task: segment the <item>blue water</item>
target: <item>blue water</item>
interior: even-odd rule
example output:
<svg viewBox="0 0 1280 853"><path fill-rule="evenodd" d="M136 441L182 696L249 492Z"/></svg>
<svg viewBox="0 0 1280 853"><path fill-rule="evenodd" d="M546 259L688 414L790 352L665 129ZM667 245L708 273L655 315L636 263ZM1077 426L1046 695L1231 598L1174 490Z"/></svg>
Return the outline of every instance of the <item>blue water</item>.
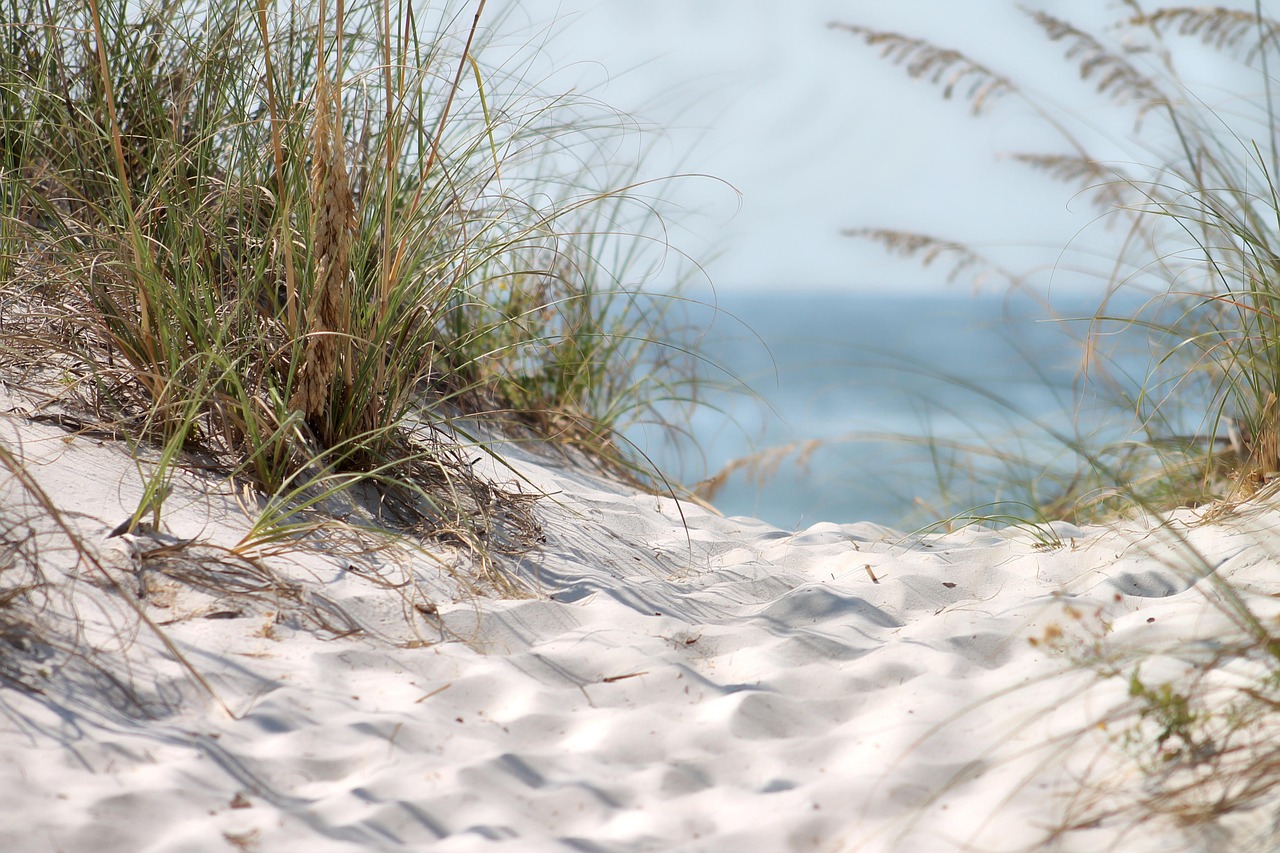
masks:
<svg viewBox="0 0 1280 853"><path fill-rule="evenodd" d="M821 521L875 521L900 526L921 524L995 500L1020 500L1013 482L1042 468L1071 464L1064 441L1099 430L1101 421L1088 380L1081 375L1081 345L1088 322L1063 318L1090 317L1098 305L1087 297L1056 299L1050 312L1039 300L995 294L973 296L963 292L905 296L780 292L717 295L714 306L692 311L691 322L701 328L707 383L703 406L688 423L689 438L670 442L653 434L633 433L663 469L685 483L697 482L736 460L812 439L819 444L780 455L765 478L744 470L730 476L713 498L725 514L758 516L790 530ZM1029 458L1031 464L1008 469L1007 457ZM1145 358L1141 341L1136 341L1135 357Z"/></svg>

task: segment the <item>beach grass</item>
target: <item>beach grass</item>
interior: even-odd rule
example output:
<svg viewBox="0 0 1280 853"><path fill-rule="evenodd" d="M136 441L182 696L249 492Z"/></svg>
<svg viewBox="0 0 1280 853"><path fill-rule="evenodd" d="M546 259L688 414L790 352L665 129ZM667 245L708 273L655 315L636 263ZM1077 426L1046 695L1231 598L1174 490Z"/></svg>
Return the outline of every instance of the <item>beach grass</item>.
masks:
<svg viewBox="0 0 1280 853"><path fill-rule="evenodd" d="M459 596L526 596L531 590L510 568L540 541L532 486L476 472L501 442L525 441L556 448L644 487L662 486L661 476L618 435L633 420L662 423L698 397L675 317L681 302L647 287L657 269L683 263L662 222L664 178L619 154L639 124L582 95L541 91L481 0L414 8L379 2L53 0L39 5L3 0L0 4L0 374L11 417L126 446L134 460L139 498L105 544L90 543L27 472L27 447L0 441L0 479L14 503L0 512L0 635L14 651L0 654L0 678L35 697L55 677L131 717L147 717L160 701L136 676L131 639L146 633L215 704L222 700L151 614L150 577L206 597L227 613L256 615L268 636L287 622L330 636L386 634L280 572L275 562L301 550L362 560L370 583L403 603L405 642L422 642L423 620L435 612L432 572ZM234 496L251 521L239 543L170 536L170 498L194 476ZM99 550L130 538L162 536L155 550L133 548L125 573L104 565ZM88 586L45 574L51 560L75 565ZM116 627L91 637L79 614L87 610Z"/></svg>
<svg viewBox="0 0 1280 853"><path fill-rule="evenodd" d="M583 448L591 457L645 481L649 472L614 436L631 419L662 419L672 400L690 400L663 299L644 292L647 276L671 256L660 217L660 186L608 153L632 124L589 99L538 92L514 62L488 69L484 63L494 35L482 2L416 11L384 3L116 2L7 3L0 38L5 83L0 88L0 274L3 278L5 376L25 391L28 412L102 430L159 451L138 469L148 486L132 520L160 522L170 478L193 455L267 497L258 538L289 530L333 492L367 486L390 526L427 528L469 543L491 584L513 593L512 581L492 569L490 519L506 496L471 475L473 423Z"/></svg>
<svg viewBox="0 0 1280 853"><path fill-rule="evenodd" d="M1155 520L1165 566L1202 591L1232 626L1211 655L1203 648L1162 648L1118 657L1107 649L1105 624L1077 661L1107 679L1126 680L1131 701L1109 724L1146 778L1142 792L1120 807L1115 799L1076 800L1059 832L1086 827L1101 819L1129 818L1135 827L1162 816L1192 827L1261 802L1280 781L1274 749L1269 745L1280 680L1280 646L1270 621L1254 611L1199 553L1181 521L1168 520L1175 507L1196 508L1199 519L1246 525L1274 495L1280 471L1280 282L1280 193L1280 145L1273 73L1280 58L1280 26L1257 2L1236 8L1161 6L1125 0L1104 25L1082 25L1042 10L1023 10L1071 75L1095 100L1132 117L1125 138L1103 140L1127 157L1093 155L1099 124L1061 108L991 61L905 34L841 22L831 24L980 117L1015 103L1054 131L1060 148L1012 155L1013 161L1060 182L1095 207L1108 261L1098 275L1104 295L1081 347L1081 384L1132 425L1121 438L1104 440L1034 423L1075 460L1065 467L1040 469L996 446L970 448L960 457L989 456L1006 472L1034 471L1006 485L1029 498L956 514L941 523L1013 525L1040 536L1046 517L1096 521L1137 514ZM1002 268L965 243L936 235L864 226L847 232L926 265L944 264L951 279L982 273L1024 288L1029 276ZM1124 373L1125 355L1109 349L1118 331L1140 330L1151 357L1140 376ZM1208 57L1229 82L1227 91L1205 91L1185 69ZM1180 678L1147 677L1143 664L1164 657L1186 662ZM977 390L1000 406L997 392ZM1063 545L1043 537L1044 548Z"/></svg>
<svg viewBox="0 0 1280 853"><path fill-rule="evenodd" d="M1112 493L1116 499L1097 506L1106 515L1126 498L1114 490L1116 469L1125 474L1120 484L1143 503L1173 506L1244 497L1265 485L1280 466L1277 450L1276 390L1280 375L1275 326L1276 176L1278 159L1272 84L1267 69L1275 59L1274 24L1257 9L1146 8L1126 2L1111 25L1094 30L1039 10L1026 13L1088 94L1132 117L1123 140L1105 139L1132 154L1126 161L1095 156L1089 146L1100 130L1091 120L1056 107L1049 97L1019 85L1016 77L961 52L901 34L841 23L832 26L857 38L914 78L939 86L944 98L962 100L979 117L1014 101L1053 130L1061 147L1048 152L1012 153L1011 160L1062 183L1097 209L1108 264L1097 273L1105 293L1082 348L1082 378L1091 391L1112 395L1111 408L1131 413L1134 429L1115 444L1086 448L1073 486L1053 499L1054 515L1091 516L1097 494ZM965 244L939 236L865 226L847 232L925 264L948 264L948 276L991 274L1024 288L1029 276L1004 269ZM1179 57L1207 47L1248 94L1231 98L1230 110L1214 109L1214 93L1198 91L1179 67ZM1119 377L1107 372L1121 361L1109 346L1118 329L1141 329L1152 356L1144 375Z"/></svg>

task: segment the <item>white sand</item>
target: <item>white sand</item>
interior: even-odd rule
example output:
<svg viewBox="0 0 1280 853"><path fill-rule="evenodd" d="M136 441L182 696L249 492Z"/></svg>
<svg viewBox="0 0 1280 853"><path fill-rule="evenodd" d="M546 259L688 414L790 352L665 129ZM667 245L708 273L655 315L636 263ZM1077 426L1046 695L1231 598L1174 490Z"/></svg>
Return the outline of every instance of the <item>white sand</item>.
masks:
<svg viewBox="0 0 1280 853"><path fill-rule="evenodd" d="M868 524L820 524L798 534L641 494L527 449L509 449L525 489L553 493L535 506L547 541L518 568L539 594L527 600L477 599L440 569L467 562L447 549L365 555L298 550L263 558L261 566L298 585L300 605L266 592L257 599L210 596L159 571L182 558L251 586L260 570L211 547L235 545L251 523L215 478L186 477L174 485L161 536L104 537L139 500L138 469L123 445L9 417L0 421L0 442L19 448L29 470L93 549L103 568L78 559L11 478L0 491L7 522L29 516L50 588L44 621L68 632L72 610L99 654L86 659L3 647L0 671L43 690L0 689L0 851L264 850L775 851L1054 849L1045 836L1065 819L1090 821L1053 842L1065 850L1245 850L1277 815L1275 796L1200 828L1157 817L1135 824L1145 783L1134 757L1154 757L1152 724L1140 730L1126 689L1137 658L1148 683L1177 678L1238 634L1207 598L1211 582L1188 583L1186 548L1133 523L1120 531L1053 526L1060 543L1040 543L1029 532L972 530L921 539ZM1186 528L1185 534L1267 619L1275 615L1274 511ZM143 584L142 610L212 686L216 702L182 669L105 575L133 594ZM339 638L307 621L305 605L326 605L331 622L344 610L371 630ZM136 554L176 540L203 542L152 559L139 580ZM105 679L104 671L136 686L150 719ZM1100 653L1121 675L1105 680L1079 663ZM1257 664L1238 659L1209 678L1248 677ZM4 538L20 542L33 531L18 526Z"/></svg>

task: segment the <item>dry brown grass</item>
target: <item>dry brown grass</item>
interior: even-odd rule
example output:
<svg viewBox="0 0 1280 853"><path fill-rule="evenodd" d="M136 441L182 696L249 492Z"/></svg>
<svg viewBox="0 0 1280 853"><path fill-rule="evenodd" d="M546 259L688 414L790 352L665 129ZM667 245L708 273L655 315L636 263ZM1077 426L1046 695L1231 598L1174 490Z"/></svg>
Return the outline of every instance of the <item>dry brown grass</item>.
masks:
<svg viewBox="0 0 1280 853"><path fill-rule="evenodd" d="M316 271L314 291L315 308L308 312L306 345L295 391L290 400L291 407L302 412L327 444L337 438L327 426L330 405L335 395L335 379L342 391L348 391L353 380L350 372L352 335L348 320L354 295L349 291L351 244L357 221L340 128L339 107L341 92L328 78L323 67L318 74L312 144L311 198L312 208L312 249ZM371 427L377 418L366 416L365 421Z"/></svg>

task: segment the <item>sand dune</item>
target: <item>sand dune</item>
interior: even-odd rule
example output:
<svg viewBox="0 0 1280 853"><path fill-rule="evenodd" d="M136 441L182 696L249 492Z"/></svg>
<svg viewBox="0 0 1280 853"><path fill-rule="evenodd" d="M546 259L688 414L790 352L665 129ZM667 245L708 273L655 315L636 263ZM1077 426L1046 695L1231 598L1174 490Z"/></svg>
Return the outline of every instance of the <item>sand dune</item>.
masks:
<svg viewBox="0 0 1280 853"><path fill-rule="evenodd" d="M1274 617L1274 511L1259 509L1206 524L1185 512L1163 530L1134 520L1116 528L970 529L946 535L908 535L871 524L819 524L796 534L631 490L555 455L513 445L504 451L520 476L494 465L493 478L544 497L535 507L545 541L515 568L536 594L520 601L475 596L464 581L467 558L446 548L365 552L339 539L245 561L229 553L252 522L224 482L190 473L175 482L160 532L106 537L139 501L137 465L122 444L7 418L1 435L91 550L84 559L12 477L2 488L13 573L38 544L46 631L99 653L73 656L6 623L0 727L0 850L509 850L513 851L1184 850L1265 849L1274 797L1196 828L1144 812L1138 803L1152 784L1141 764L1156 754L1128 690L1137 661L1145 684L1175 681L1226 650L1238 632L1212 599L1213 578L1197 577L1193 548L1264 617ZM1206 675L1224 683L1264 671L1244 655ZM135 611L136 606L212 688L207 693ZM1064 821L1084 825L1053 838Z"/></svg>

